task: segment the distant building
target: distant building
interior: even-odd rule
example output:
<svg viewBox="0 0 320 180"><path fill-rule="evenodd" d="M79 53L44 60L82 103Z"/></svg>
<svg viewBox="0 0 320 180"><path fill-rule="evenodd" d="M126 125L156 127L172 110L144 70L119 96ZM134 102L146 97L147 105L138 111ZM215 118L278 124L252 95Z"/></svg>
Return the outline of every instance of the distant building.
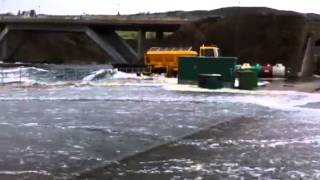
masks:
<svg viewBox="0 0 320 180"><path fill-rule="evenodd" d="M22 13L19 9L18 13L18 16L27 17L35 17L37 15L35 10L33 8L32 10L26 11L22 11Z"/></svg>

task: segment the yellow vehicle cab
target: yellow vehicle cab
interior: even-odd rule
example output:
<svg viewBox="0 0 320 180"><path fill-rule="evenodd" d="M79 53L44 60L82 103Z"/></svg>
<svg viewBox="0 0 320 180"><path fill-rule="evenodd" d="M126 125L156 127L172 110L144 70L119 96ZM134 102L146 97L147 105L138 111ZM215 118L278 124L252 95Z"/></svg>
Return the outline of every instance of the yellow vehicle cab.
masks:
<svg viewBox="0 0 320 180"><path fill-rule="evenodd" d="M199 56L204 57L204 56L207 57L219 57L219 49L218 47L214 45L208 46L202 45L200 48L199 52Z"/></svg>

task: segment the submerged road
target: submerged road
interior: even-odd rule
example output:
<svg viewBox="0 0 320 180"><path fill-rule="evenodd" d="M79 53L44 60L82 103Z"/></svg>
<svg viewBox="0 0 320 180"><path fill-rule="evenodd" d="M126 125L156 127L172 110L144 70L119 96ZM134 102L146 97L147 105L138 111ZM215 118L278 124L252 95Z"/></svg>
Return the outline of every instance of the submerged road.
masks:
<svg viewBox="0 0 320 180"><path fill-rule="evenodd" d="M295 95L279 96L275 95L263 96L238 95L225 94L225 103L221 102L221 94L212 94L206 98L209 102L214 99L218 104L212 110L216 112L211 114L211 120L212 126L173 142L156 147L143 153L125 158L120 161L81 175L79 179L128 179L132 180L149 179L161 180L166 179L285 179L320 179L320 173L320 110L320 100L318 95L314 94L310 97L304 97L305 93ZM221 112L227 112L231 115L221 121L217 121ZM192 94L196 97L203 96L199 94ZM225 108L221 108L221 104L225 104ZM220 107L220 111L216 111L216 107ZM199 97L200 101L207 101ZM232 100L234 104L228 104Z"/></svg>
<svg viewBox="0 0 320 180"><path fill-rule="evenodd" d="M83 175L80 179L128 179L132 180L151 179L237 179L320 179L320 173L319 169L320 163L320 155L319 150L320 144L320 138L319 134L320 130L319 122L315 123L305 122L294 122L278 119L263 119L242 117L227 122L221 123L208 129L182 139L176 142L161 146L141 154L123 160L116 164L110 165L92 172Z"/></svg>

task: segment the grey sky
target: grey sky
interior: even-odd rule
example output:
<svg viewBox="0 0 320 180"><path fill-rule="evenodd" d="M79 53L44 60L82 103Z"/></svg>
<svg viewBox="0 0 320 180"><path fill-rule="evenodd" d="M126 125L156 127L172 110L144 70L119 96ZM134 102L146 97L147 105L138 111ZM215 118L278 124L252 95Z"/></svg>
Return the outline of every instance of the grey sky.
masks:
<svg viewBox="0 0 320 180"><path fill-rule="evenodd" d="M320 0L247 0L199 0L195 1L183 0L160 0L155 1L149 0L0 0L0 13L9 12L17 13L18 10L27 10L34 9L38 12L48 14L64 14L69 15L74 14L76 15L85 13L90 14L116 14L119 10L121 14L127 14L143 12L160 12L174 10L208 10L230 6L265 6L278 9L287 10L292 10L302 12L307 12L320 13Z"/></svg>

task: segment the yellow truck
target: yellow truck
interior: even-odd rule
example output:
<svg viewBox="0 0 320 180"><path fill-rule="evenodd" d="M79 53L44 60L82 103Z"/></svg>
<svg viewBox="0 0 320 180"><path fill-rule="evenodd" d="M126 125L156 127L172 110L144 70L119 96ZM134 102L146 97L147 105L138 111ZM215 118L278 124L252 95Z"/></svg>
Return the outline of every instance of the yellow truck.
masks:
<svg viewBox="0 0 320 180"><path fill-rule="evenodd" d="M199 53L195 51L193 51L191 47L153 47L148 50L145 54L145 65L151 68L151 71L157 73L161 73L165 72L168 76L173 76L177 74L178 70L178 58L182 56L209 56L218 57L219 55L219 48L216 46L208 46L202 45L200 48Z"/></svg>

